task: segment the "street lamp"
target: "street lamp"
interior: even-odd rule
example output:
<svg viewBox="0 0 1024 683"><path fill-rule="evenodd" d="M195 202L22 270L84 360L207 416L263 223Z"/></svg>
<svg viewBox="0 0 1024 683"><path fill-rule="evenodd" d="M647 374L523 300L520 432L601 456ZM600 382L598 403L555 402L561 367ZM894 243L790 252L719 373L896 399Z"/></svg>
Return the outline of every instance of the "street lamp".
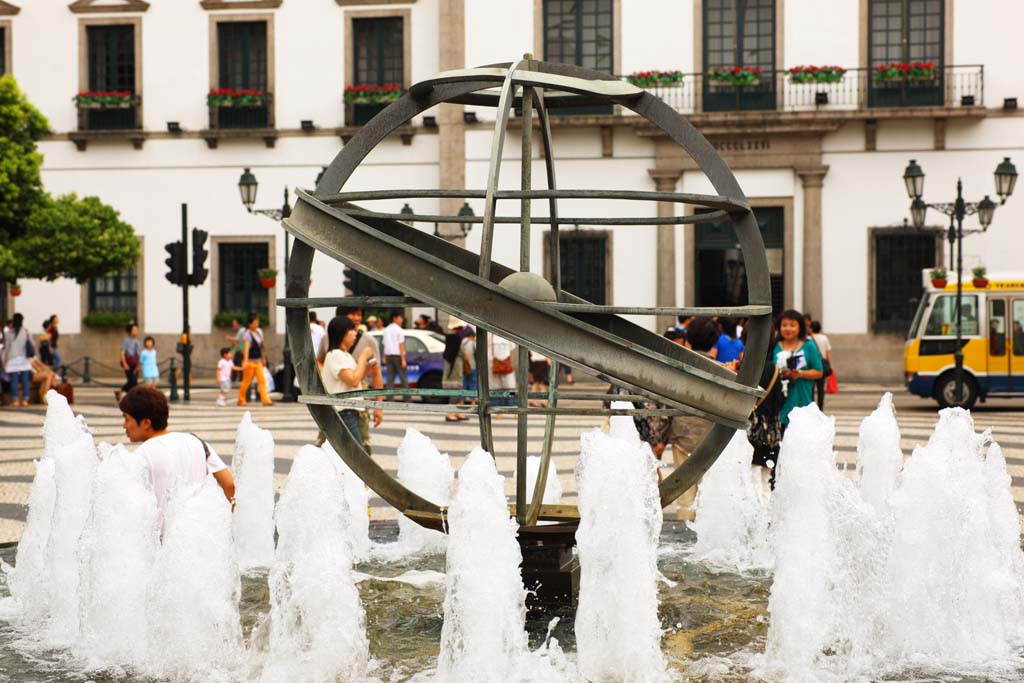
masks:
<svg viewBox="0 0 1024 683"><path fill-rule="evenodd" d="M284 187L282 207L273 209L254 209L258 186L258 181L249 168L245 168L238 182L239 193L243 204L249 213L266 216L279 223L284 219L289 217L291 213L288 188ZM292 365L289 341L286 332L284 340L284 365L282 377L282 402L297 402L294 384L294 369ZM284 280L287 284L288 274L289 248L289 237L287 232L284 232Z"/></svg>
<svg viewBox="0 0 1024 683"><path fill-rule="evenodd" d="M905 170L903 178L908 195L912 200L910 209L913 225L919 229L924 227L927 209L934 209L950 217L948 237L952 257L955 244L957 281L956 306L956 343L954 351L955 369L955 394L951 403L961 406L964 402L963 385L962 320L962 250L964 234L985 232L992 222L997 204L986 195L979 203L964 202L962 191L962 182L958 177L956 199L951 203L926 203L922 198L925 174L915 160L911 160ZM997 167L994 174L996 191L1002 205L1012 195L1017 178L1017 170L1007 156ZM964 216L978 214L980 229L963 230Z"/></svg>

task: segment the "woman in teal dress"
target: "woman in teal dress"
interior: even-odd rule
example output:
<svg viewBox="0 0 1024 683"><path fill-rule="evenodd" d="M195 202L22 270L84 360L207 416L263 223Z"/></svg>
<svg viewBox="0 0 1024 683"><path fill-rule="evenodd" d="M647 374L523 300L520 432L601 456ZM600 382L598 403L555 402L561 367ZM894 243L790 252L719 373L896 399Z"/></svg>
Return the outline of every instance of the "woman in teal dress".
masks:
<svg viewBox="0 0 1024 683"><path fill-rule="evenodd" d="M820 353L815 343L809 339L803 316L795 310L787 310L779 318L779 340L775 347L774 353L775 363L779 370L785 396L780 413L780 420L784 429L788 426L790 413L793 409L813 404L813 393L816 380L822 377L823 364Z"/></svg>

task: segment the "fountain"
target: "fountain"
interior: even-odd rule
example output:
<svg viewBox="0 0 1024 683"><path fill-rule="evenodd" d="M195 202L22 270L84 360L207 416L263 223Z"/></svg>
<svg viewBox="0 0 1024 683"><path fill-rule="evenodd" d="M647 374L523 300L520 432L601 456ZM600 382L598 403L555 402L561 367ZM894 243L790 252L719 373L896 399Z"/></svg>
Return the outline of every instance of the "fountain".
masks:
<svg viewBox="0 0 1024 683"><path fill-rule="evenodd" d="M236 483L236 507L233 517L233 531L239 564L243 570L269 566L274 557L274 441L270 432L255 425L248 410L243 416L238 428L232 467Z"/></svg>

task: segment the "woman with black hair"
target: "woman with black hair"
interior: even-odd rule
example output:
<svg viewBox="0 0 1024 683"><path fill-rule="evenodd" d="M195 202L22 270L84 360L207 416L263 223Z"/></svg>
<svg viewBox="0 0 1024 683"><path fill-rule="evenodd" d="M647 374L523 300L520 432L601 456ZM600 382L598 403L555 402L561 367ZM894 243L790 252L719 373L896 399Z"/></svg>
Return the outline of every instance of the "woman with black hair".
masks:
<svg viewBox="0 0 1024 683"><path fill-rule="evenodd" d="M329 350L325 357L321 375L325 389L330 395L360 390L364 379L376 361L373 348L366 346L356 360L349 352L355 342L356 336L355 323L346 316L335 316L328 325L327 334ZM339 411L340 417L358 444L363 445L365 436L360 426L360 414L364 409L347 408Z"/></svg>
<svg viewBox="0 0 1024 683"><path fill-rule="evenodd" d="M762 484L774 487L775 471L783 429L780 420L780 414L784 399L781 389L779 371L775 364L775 349L777 338L777 331L773 320L772 330L767 352L767 357L759 384L766 392L758 401L751 415L747 430L747 438L753 448L752 465L758 473Z"/></svg>
<svg viewBox="0 0 1024 683"><path fill-rule="evenodd" d="M779 339L775 346L774 364L779 370L784 399L780 414L781 424L785 427L789 422L789 415L793 409L809 405L814 402L813 394L815 383L823 374L823 367L821 355L815 343L808 339L808 332L804 318L800 313L794 310L787 310L782 313L779 319Z"/></svg>
<svg viewBox="0 0 1024 683"><path fill-rule="evenodd" d="M244 406L247 402L246 393L255 377L261 402L265 406L273 405L269 395L265 371L266 363L266 350L264 344L264 338L260 325L259 313L251 313L249 317L246 329L239 337L242 344L242 360L243 376L239 391L237 405Z"/></svg>
<svg viewBox="0 0 1024 683"><path fill-rule="evenodd" d="M8 374L12 392L12 407L28 407L29 403L32 368L31 359L34 354L32 347L29 333L24 327L24 316L20 313L16 313L12 316L11 327L4 330L2 359L4 371ZM23 398L19 401L19 386Z"/></svg>

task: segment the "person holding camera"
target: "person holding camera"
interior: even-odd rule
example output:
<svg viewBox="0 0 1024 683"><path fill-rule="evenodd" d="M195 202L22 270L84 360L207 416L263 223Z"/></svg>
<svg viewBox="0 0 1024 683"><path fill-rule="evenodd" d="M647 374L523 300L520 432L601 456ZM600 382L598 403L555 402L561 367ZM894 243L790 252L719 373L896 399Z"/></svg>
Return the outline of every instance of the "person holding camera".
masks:
<svg viewBox="0 0 1024 683"><path fill-rule="evenodd" d="M779 371L784 398L780 414L780 419L784 431L789 422L789 415L793 409L809 405L814 402L814 389L816 381L823 376L822 358L817 346L808 336L808 330L803 316L795 310L786 310L779 318L779 340L776 344L774 354L775 364Z"/></svg>
<svg viewBox="0 0 1024 683"><path fill-rule="evenodd" d="M326 392L334 394L360 390L364 379L378 362L373 347L365 346L356 359L348 352L353 348L357 334L355 323L347 316L337 316L330 321L327 330L329 350L324 359L321 376ZM361 414L365 410L346 408L339 413L345 425L359 444L363 443L365 438L361 426Z"/></svg>

